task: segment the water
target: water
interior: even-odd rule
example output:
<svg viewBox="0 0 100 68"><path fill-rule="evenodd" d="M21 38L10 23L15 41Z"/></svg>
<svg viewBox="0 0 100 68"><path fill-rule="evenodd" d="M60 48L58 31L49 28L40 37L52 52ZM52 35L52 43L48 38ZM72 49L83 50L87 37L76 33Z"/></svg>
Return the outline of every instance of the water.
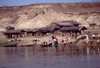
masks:
<svg viewBox="0 0 100 68"><path fill-rule="evenodd" d="M0 68L100 68L100 47L83 47L79 46L81 47L68 46L64 46L60 45L57 49L57 47L1 47L0 50Z"/></svg>

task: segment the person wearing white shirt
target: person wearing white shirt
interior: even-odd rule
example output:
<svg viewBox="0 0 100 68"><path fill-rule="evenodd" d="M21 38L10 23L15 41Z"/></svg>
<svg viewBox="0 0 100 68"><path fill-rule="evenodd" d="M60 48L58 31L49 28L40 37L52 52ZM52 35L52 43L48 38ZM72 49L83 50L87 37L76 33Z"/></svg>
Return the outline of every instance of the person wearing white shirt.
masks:
<svg viewBox="0 0 100 68"><path fill-rule="evenodd" d="M92 38L95 39L95 35L93 34L92 33Z"/></svg>
<svg viewBox="0 0 100 68"><path fill-rule="evenodd" d="M86 34L86 39L87 45L89 41L88 34Z"/></svg>

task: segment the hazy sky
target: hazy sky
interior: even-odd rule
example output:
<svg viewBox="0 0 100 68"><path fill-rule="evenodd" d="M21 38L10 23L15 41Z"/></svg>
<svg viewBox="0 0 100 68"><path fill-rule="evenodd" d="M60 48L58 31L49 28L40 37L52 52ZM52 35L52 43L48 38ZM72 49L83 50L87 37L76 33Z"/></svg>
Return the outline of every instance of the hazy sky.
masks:
<svg viewBox="0 0 100 68"><path fill-rule="evenodd" d="M89 2L96 1L100 1L100 0L0 0L0 6L12 6L21 5L25 5L37 3L45 3L58 2Z"/></svg>

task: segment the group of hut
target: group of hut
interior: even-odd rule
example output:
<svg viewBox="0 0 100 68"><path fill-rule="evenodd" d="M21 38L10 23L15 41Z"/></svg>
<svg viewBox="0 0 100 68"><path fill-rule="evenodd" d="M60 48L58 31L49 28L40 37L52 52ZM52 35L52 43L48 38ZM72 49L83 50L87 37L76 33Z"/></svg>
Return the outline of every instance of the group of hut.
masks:
<svg viewBox="0 0 100 68"><path fill-rule="evenodd" d="M72 33L70 32L76 33L76 34L81 32L82 31L86 30L87 28L83 26L81 26L81 24L75 21L63 21L55 23L51 26L47 27L46 27L35 29L29 29L25 30L23 29L19 30L15 30L14 28L10 30L8 30L2 33L7 37L10 38L14 38L12 37L17 38L28 36L33 36L46 35L47 33L56 34L60 32L61 33Z"/></svg>

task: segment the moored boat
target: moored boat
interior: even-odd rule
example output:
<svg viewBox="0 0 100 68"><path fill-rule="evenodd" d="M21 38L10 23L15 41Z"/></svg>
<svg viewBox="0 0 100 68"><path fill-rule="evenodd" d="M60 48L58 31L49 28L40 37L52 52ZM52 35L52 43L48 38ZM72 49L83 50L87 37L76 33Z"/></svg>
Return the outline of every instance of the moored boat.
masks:
<svg viewBox="0 0 100 68"><path fill-rule="evenodd" d="M44 47L52 47L52 43L48 44L44 45L45 44L39 46Z"/></svg>
<svg viewBox="0 0 100 68"><path fill-rule="evenodd" d="M14 44L4 46L6 47L16 47L18 43Z"/></svg>

